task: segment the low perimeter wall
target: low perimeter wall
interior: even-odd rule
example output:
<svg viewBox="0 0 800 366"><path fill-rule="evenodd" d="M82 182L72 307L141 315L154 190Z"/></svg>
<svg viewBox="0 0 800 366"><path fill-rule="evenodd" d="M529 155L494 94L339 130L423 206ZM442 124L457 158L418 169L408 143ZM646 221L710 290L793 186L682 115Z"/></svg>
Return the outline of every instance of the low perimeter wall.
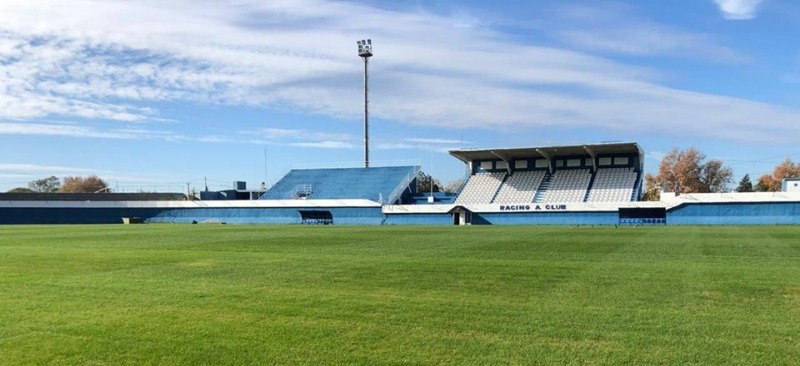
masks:
<svg viewBox="0 0 800 366"><path fill-rule="evenodd" d="M57 203L27 206L18 201L13 205L4 205L0 201L0 224L102 224L121 223L123 217L137 217L148 223L173 223L212 222L236 224L302 224L300 210L330 211L335 225L453 225L453 216L445 211L433 212L384 213L381 207L186 207L164 205L129 207L122 205L115 207L68 207ZM785 202L745 202L683 203L667 210L667 225L759 225L800 224L800 201ZM472 214L472 225L614 225L618 223L617 211L560 211L556 212L476 212Z"/></svg>
<svg viewBox="0 0 800 366"><path fill-rule="evenodd" d="M667 210L667 221L669 225L775 225L800 224L800 202L748 202L746 203L691 203L683 204Z"/></svg>
<svg viewBox="0 0 800 366"><path fill-rule="evenodd" d="M301 224L302 220L299 212L300 208L267 208L257 207L247 208L237 207L215 208L134 208L116 207L112 208L80 207L61 208L57 207L36 207L30 208L22 207L6 208L0 207L0 224L103 224L122 223L122 217L136 217L147 223L193 223L266 224ZM344 225L381 225L385 219L380 207L353 208L332 207L328 208L301 208L305 210L323 210L331 212L334 218L333 223Z"/></svg>

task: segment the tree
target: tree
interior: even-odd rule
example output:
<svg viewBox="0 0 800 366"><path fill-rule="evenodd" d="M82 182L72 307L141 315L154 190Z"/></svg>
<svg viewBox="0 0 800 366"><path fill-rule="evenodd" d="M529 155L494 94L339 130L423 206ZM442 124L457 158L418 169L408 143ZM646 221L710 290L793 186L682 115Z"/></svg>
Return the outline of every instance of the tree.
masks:
<svg viewBox="0 0 800 366"><path fill-rule="evenodd" d="M6 193L34 193L34 191L32 189L23 187L18 187L10 190Z"/></svg>
<svg viewBox="0 0 800 366"><path fill-rule="evenodd" d="M768 174L764 174L758 178L754 190L758 192L765 192L776 191L780 188L774 188L778 186L773 179L772 175Z"/></svg>
<svg viewBox="0 0 800 366"><path fill-rule="evenodd" d="M52 193L58 191L61 184L60 179L54 176L50 177L32 181L28 183L28 188L34 192L41 193Z"/></svg>
<svg viewBox="0 0 800 366"><path fill-rule="evenodd" d="M765 174L759 177L755 189L756 191L769 192L776 192L781 190L782 181L787 178L795 178L800 177L800 164L793 163L790 157L787 157L786 159L775 167L772 174Z"/></svg>
<svg viewBox="0 0 800 366"><path fill-rule="evenodd" d="M720 161L713 159L705 162L707 156L692 146L684 151L674 148L663 157L659 167L658 175L649 175L645 177L646 184L645 199L657 199L656 196L660 195L660 189L680 193L706 193L725 192L732 181L733 172Z"/></svg>
<svg viewBox="0 0 800 366"><path fill-rule="evenodd" d="M442 186L440 182L424 172L420 170L417 175L417 193L428 193L432 191L435 192L440 192ZM431 190L431 185L433 185L433 190Z"/></svg>
<svg viewBox="0 0 800 366"><path fill-rule="evenodd" d="M754 190L749 174L745 174L745 175L740 181L738 186L736 190L738 192L753 192Z"/></svg>
<svg viewBox="0 0 800 366"><path fill-rule="evenodd" d="M658 176L649 173L645 175L645 190L643 194L643 200L648 201L656 201L660 200L661 187L661 183L658 179Z"/></svg>
<svg viewBox="0 0 800 366"><path fill-rule="evenodd" d="M705 193L719 193L728 191L728 185L732 182L733 172L731 168L725 167L720 160L712 159L703 164L700 179L700 192Z"/></svg>
<svg viewBox="0 0 800 366"><path fill-rule="evenodd" d="M68 193L93 193L103 191L108 187L107 183L95 175L85 177L77 176L64 177L63 184L59 190L59 192Z"/></svg>
<svg viewBox="0 0 800 366"><path fill-rule="evenodd" d="M444 188L444 192L453 193L458 193L459 189L463 186L465 181L464 178L459 178L459 179L452 181L445 186Z"/></svg>

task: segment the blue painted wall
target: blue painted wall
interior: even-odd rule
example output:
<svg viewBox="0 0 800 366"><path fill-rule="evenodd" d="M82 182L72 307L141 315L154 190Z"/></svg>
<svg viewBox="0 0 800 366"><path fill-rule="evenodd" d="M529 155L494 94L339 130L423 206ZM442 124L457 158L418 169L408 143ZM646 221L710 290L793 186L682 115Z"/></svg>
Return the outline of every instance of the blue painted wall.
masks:
<svg viewBox="0 0 800 366"><path fill-rule="evenodd" d="M408 204L429 204L428 199L431 193L417 193L404 196L403 201ZM452 204L455 200L458 194L452 193L438 192L434 192L433 195L435 204Z"/></svg>
<svg viewBox="0 0 800 366"><path fill-rule="evenodd" d="M207 222L223 222L233 224L301 224L301 218L297 208L192 208L188 209L175 209L165 210L146 221L149 222L176 223ZM379 207L371 208L347 208L335 207L333 208L303 208L303 210L321 210L330 211L333 217L333 223L337 225L381 225L385 216Z"/></svg>
<svg viewBox="0 0 800 366"><path fill-rule="evenodd" d="M672 225L763 225L786 224L800 224L800 202L770 202L766 203L708 203L686 204L667 211L667 224Z"/></svg>
<svg viewBox="0 0 800 366"><path fill-rule="evenodd" d="M618 223L618 212L537 212L533 213L527 212L519 212L517 213L473 213L472 218L472 225L479 225L484 224L493 225L613 225Z"/></svg>
<svg viewBox="0 0 800 366"><path fill-rule="evenodd" d="M139 217L146 222L161 223L221 222L235 224L301 224L301 218L297 208L185 208L177 209L153 208L0 208L0 224L103 224L122 223L122 217ZM327 210L332 213L335 225L381 225L385 217L379 207L361 208L321 208L317 210Z"/></svg>
<svg viewBox="0 0 800 366"><path fill-rule="evenodd" d="M120 223L122 217L139 217L148 222L183 223L211 221L235 224L301 224L299 208L255 208L188 208L178 209L156 208L0 208L0 224L99 224ZM667 211L667 224L674 225L755 225L800 224L800 202L782 202L778 203L699 203L685 204ZM517 212L513 213L473 213L472 224L511 225L613 225L618 223L618 212ZM331 211L336 225L452 225L452 214L400 214L384 215L379 207L348 208L344 207L310 209Z"/></svg>
<svg viewBox="0 0 800 366"><path fill-rule="evenodd" d="M154 217L160 213L164 209L150 208L137 208L133 209L129 208L0 208L0 224L99 224L122 223L122 217L138 217L144 219Z"/></svg>
<svg viewBox="0 0 800 366"><path fill-rule="evenodd" d="M386 216L385 225L453 225L453 219L451 214L444 214L426 213L424 214L390 214Z"/></svg>

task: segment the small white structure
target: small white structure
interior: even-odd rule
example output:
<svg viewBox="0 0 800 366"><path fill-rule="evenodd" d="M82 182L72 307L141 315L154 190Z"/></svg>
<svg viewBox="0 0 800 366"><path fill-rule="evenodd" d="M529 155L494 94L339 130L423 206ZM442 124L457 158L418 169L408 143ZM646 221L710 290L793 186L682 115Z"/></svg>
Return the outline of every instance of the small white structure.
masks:
<svg viewBox="0 0 800 366"><path fill-rule="evenodd" d="M785 178L782 182L782 191L785 192L800 192L800 178Z"/></svg>

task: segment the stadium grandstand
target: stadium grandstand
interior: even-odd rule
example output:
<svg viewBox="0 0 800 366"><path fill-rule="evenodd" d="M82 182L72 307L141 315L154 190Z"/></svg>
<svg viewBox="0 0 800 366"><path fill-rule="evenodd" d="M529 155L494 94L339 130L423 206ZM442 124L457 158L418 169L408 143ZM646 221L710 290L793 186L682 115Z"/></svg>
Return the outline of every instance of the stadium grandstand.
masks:
<svg viewBox="0 0 800 366"><path fill-rule="evenodd" d="M260 199L265 200L300 199L362 199L371 200L381 203L399 203L401 196L406 189L415 180L420 168L419 166L391 166L389 167L354 168L310 169L293 169L265 193Z"/></svg>
<svg viewBox="0 0 800 366"><path fill-rule="evenodd" d="M526 148L513 148L466 150L453 150L450 154L467 164L470 176L455 201L456 204L475 204L506 203L510 204L533 203L622 202L636 201L641 191L643 163L643 152L636 143L605 144Z"/></svg>
<svg viewBox="0 0 800 366"><path fill-rule="evenodd" d="M637 142L558 146L454 150L449 153L465 164L465 182L458 193L416 193L419 166L411 164L392 166L293 169L269 189L247 190L244 182L234 182L234 190L201 192L201 200L190 200L182 195L113 194L91 195L0 195L0 224L61 224L134 222L159 223L304 224L383 225L633 225L647 224L710 225L741 224L800 224L800 184L796 181L784 181L784 192L701 194L678 194L662 192L660 201L644 202L639 200L642 189L644 154Z"/></svg>

